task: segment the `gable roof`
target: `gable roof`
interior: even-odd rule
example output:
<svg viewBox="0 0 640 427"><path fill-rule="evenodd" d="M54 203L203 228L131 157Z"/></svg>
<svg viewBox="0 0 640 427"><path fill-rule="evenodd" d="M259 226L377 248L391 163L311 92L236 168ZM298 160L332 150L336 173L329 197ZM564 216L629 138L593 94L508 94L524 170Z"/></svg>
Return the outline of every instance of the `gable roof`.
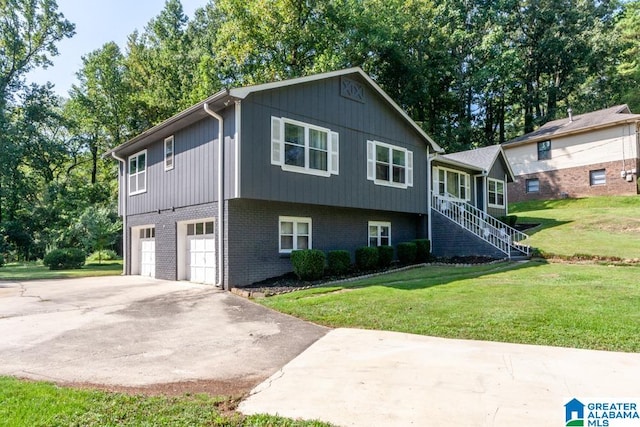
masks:
<svg viewBox="0 0 640 427"><path fill-rule="evenodd" d="M508 146L512 146L541 141L577 133L581 133L625 123L640 122L640 114L632 114L626 104L622 104L608 108L574 116L571 121L567 118L563 118L552 121L545 124L535 131L521 136L505 143L503 145Z"/></svg>
<svg viewBox="0 0 640 427"><path fill-rule="evenodd" d="M468 165L471 169L478 170L484 173L488 173L500 156L505 165L511 180L515 180L515 176L501 146L499 145L492 145L490 146L448 154L439 155L435 159L444 163L449 163L454 165L463 166Z"/></svg>
<svg viewBox="0 0 640 427"><path fill-rule="evenodd" d="M381 87L359 67L345 69L263 84L229 89L224 89L219 92L179 113L140 134L119 146L107 151L103 156L109 156L134 145L143 145L151 141L152 136L163 130L168 135L178 129L189 125L208 116L204 109L204 105L208 104L214 110L222 109L231 102L244 99L252 93L286 87L336 77L357 74L363 78L375 92L379 94L395 111L399 113L416 132L426 141L435 152L443 152L442 148L415 122L408 115Z"/></svg>

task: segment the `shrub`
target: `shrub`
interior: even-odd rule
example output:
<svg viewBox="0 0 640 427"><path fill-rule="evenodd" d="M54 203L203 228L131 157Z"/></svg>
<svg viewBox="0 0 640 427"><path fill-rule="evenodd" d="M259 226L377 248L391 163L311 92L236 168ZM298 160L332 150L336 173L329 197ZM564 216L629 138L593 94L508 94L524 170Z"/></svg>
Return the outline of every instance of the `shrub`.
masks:
<svg viewBox="0 0 640 427"><path fill-rule="evenodd" d="M323 251L312 249L308 249L306 250L296 250L291 253L291 260L295 274L302 280L316 280L321 278L324 274L325 262L325 255Z"/></svg>
<svg viewBox="0 0 640 427"><path fill-rule="evenodd" d="M328 269L332 274L339 275L346 274L344 273L348 272L351 266L351 256L349 251L343 250L335 250L327 252L327 261Z"/></svg>
<svg viewBox="0 0 640 427"><path fill-rule="evenodd" d="M515 215L508 215L506 216L502 216L497 219L511 227L514 227L516 224L517 220L517 216Z"/></svg>
<svg viewBox="0 0 640 427"><path fill-rule="evenodd" d="M86 258L85 254L82 250L75 248L66 248L62 249L55 249L46 254L43 260L43 264L51 270L78 269L84 265Z"/></svg>
<svg viewBox="0 0 640 427"><path fill-rule="evenodd" d="M91 254L87 259L87 261L92 262L96 262L110 260L114 260L119 259L119 258L116 252L112 250L103 250L101 251L96 251Z"/></svg>
<svg viewBox="0 0 640 427"><path fill-rule="evenodd" d="M415 262L417 253L417 247L416 243L410 242L404 242L398 244L397 248L398 254L398 258L401 264L411 264Z"/></svg>
<svg viewBox="0 0 640 427"><path fill-rule="evenodd" d="M417 248L416 255L416 262L425 262L429 261L430 257L430 241L427 239L417 239L412 241L415 243Z"/></svg>
<svg viewBox="0 0 640 427"><path fill-rule="evenodd" d="M356 261L356 265L359 269L364 271L371 270L375 269L378 265L378 251L376 247L361 247L356 250L355 255Z"/></svg>
<svg viewBox="0 0 640 427"><path fill-rule="evenodd" d="M2 255L0 255L0 267L4 266L5 262L4 256Z"/></svg>
<svg viewBox="0 0 640 427"><path fill-rule="evenodd" d="M394 248L391 246L377 246L378 256L378 265L383 268L389 267L393 261L394 255Z"/></svg>

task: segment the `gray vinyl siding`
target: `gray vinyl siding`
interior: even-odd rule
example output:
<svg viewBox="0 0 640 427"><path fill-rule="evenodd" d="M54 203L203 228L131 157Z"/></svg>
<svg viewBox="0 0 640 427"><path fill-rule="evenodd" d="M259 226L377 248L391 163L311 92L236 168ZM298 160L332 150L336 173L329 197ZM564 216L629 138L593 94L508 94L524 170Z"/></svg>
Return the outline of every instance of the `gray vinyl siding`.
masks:
<svg viewBox="0 0 640 427"><path fill-rule="evenodd" d="M212 118L206 118L174 133L174 168L165 172L164 162L164 140L167 135L159 135L157 140L147 147L147 177L146 192L140 194L129 196L127 191L127 215L135 215L145 213L170 210L180 207L200 205L217 201L218 175L217 171L218 161L218 121ZM233 107L224 110L225 168L225 176L233 177L235 173L235 143L234 139L235 127L235 119ZM233 195L235 191L235 179L225 179L225 196ZM137 152L127 153L126 159Z"/></svg>
<svg viewBox="0 0 640 427"><path fill-rule="evenodd" d="M426 229L423 223L425 216L414 214L323 206L241 199L228 201L229 212L227 226L228 253L226 259L227 282L229 286L244 286L264 279L281 275L292 271L289 255L279 254L279 216L308 217L312 219L312 248L325 251L334 250L348 250L354 259L355 250L359 247L368 245L368 221L391 221L391 240L394 247L399 243L426 237Z"/></svg>
<svg viewBox="0 0 640 427"><path fill-rule="evenodd" d="M508 203L507 184L505 177L507 174L506 168L500 156L494 163L490 171L489 172L488 177L495 179L500 180L505 182L505 207L501 209L499 208L488 207L487 210L489 215L496 217L498 217L506 215L507 209L506 203Z"/></svg>
<svg viewBox="0 0 640 427"><path fill-rule="evenodd" d="M340 96L340 77L299 85L254 93L242 101L241 180L241 196L245 198L369 209L380 209L404 212L425 213L427 208L426 143L411 126L376 93L363 83L365 103L359 102ZM271 116L287 118L327 128L339 133L339 176L321 177L285 171L271 163ZM380 186L367 179L367 140L374 140L406 148L413 152L413 187L402 189Z"/></svg>

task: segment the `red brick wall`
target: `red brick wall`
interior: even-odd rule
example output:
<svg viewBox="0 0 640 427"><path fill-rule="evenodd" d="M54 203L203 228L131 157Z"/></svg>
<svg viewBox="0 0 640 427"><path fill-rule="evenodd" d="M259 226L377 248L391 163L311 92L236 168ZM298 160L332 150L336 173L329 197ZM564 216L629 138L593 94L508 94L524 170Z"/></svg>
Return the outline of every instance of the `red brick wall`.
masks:
<svg viewBox="0 0 640 427"><path fill-rule="evenodd" d="M628 182L619 175L622 169L620 160L615 162L603 163L580 167L516 176L516 182L508 184L508 192L509 202L514 202L530 200L555 199L569 197L573 198L608 195L639 195L637 174L633 175L632 181ZM590 185L590 170L606 169L606 184L593 186ZM539 193L526 193L526 179L539 178ZM638 172L639 162L637 158L634 163L628 162L626 166L627 170L635 168Z"/></svg>

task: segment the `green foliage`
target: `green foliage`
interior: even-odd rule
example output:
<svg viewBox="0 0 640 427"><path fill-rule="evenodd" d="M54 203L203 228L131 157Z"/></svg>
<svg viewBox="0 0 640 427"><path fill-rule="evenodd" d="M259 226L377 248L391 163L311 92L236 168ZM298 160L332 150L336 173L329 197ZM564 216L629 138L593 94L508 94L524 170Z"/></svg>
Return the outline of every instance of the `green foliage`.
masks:
<svg viewBox="0 0 640 427"><path fill-rule="evenodd" d="M107 249L108 250L102 250L96 251L90 254L87 258L87 262L96 262L100 263L103 261L109 261L116 260L120 259L120 258L115 251Z"/></svg>
<svg viewBox="0 0 640 427"><path fill-rule="evenodd" d="M306 250L299 250L291 252L291 262L293 266L294 272L301 280L317 280L321 278L324 273L326 257L323 251L312 249L308 249Z"/></svg>
<svg viewBox="0 0 640 427"><path fill-rule="evenodd" d="M331 274L340 275L347 273L351 267L351 255L349 251L343 250L334 250L327 253L327 269Z"/></svg>
<svg viewBox="0 0 640 427"><path fill-rule="evenodd" d="M393 260L394 256L394 247L385 245L377 247L378 255L378 265L382 268L386 268L390 266Z"/></svg>
<svg viewBox="0 0 640 427"><path fill-rule="evenodd" d="M43 264L51 270L78 269L82 268L86 260L86 255L81 249L73 248L66 248L62 249L55 249L46 254L43 260Z"/></svg>
<svg viewBox="0 0 640 427"><path fill-rule="evenodd" d="M116 215L108 209L102 207L94 208L90 207L83 212L75 226L78 238L87 252L96 251L100 255L103 250L114 244L118 235L121 230L121 223L116 219ZM101 262L100 257L97 261Z"/></svg>
<svg viewBox="0 0 640 427"><path fill-rule="evenodd" d="M417 253L417 244L413 242L402 242L397 245L398 259L401 264L406 265L412 264L416 261Z"/></svg>
<svg viewBox="0 0 640 427"><path fill-rule="evenodd" d="M416 261L421 263L428 262L431 256L430 251L430 241L427 239L416 239L412 242L416 244Z"/></svg>
<svg viewBox="0 0 640 427"><path fill-rule="evenodd" d="M378 265L379 261L379 256L378 252L377 247L370 247L365 247L357 248L355 254L356 266L359 270L363 271L367 271L376 269Z"/></svg>

